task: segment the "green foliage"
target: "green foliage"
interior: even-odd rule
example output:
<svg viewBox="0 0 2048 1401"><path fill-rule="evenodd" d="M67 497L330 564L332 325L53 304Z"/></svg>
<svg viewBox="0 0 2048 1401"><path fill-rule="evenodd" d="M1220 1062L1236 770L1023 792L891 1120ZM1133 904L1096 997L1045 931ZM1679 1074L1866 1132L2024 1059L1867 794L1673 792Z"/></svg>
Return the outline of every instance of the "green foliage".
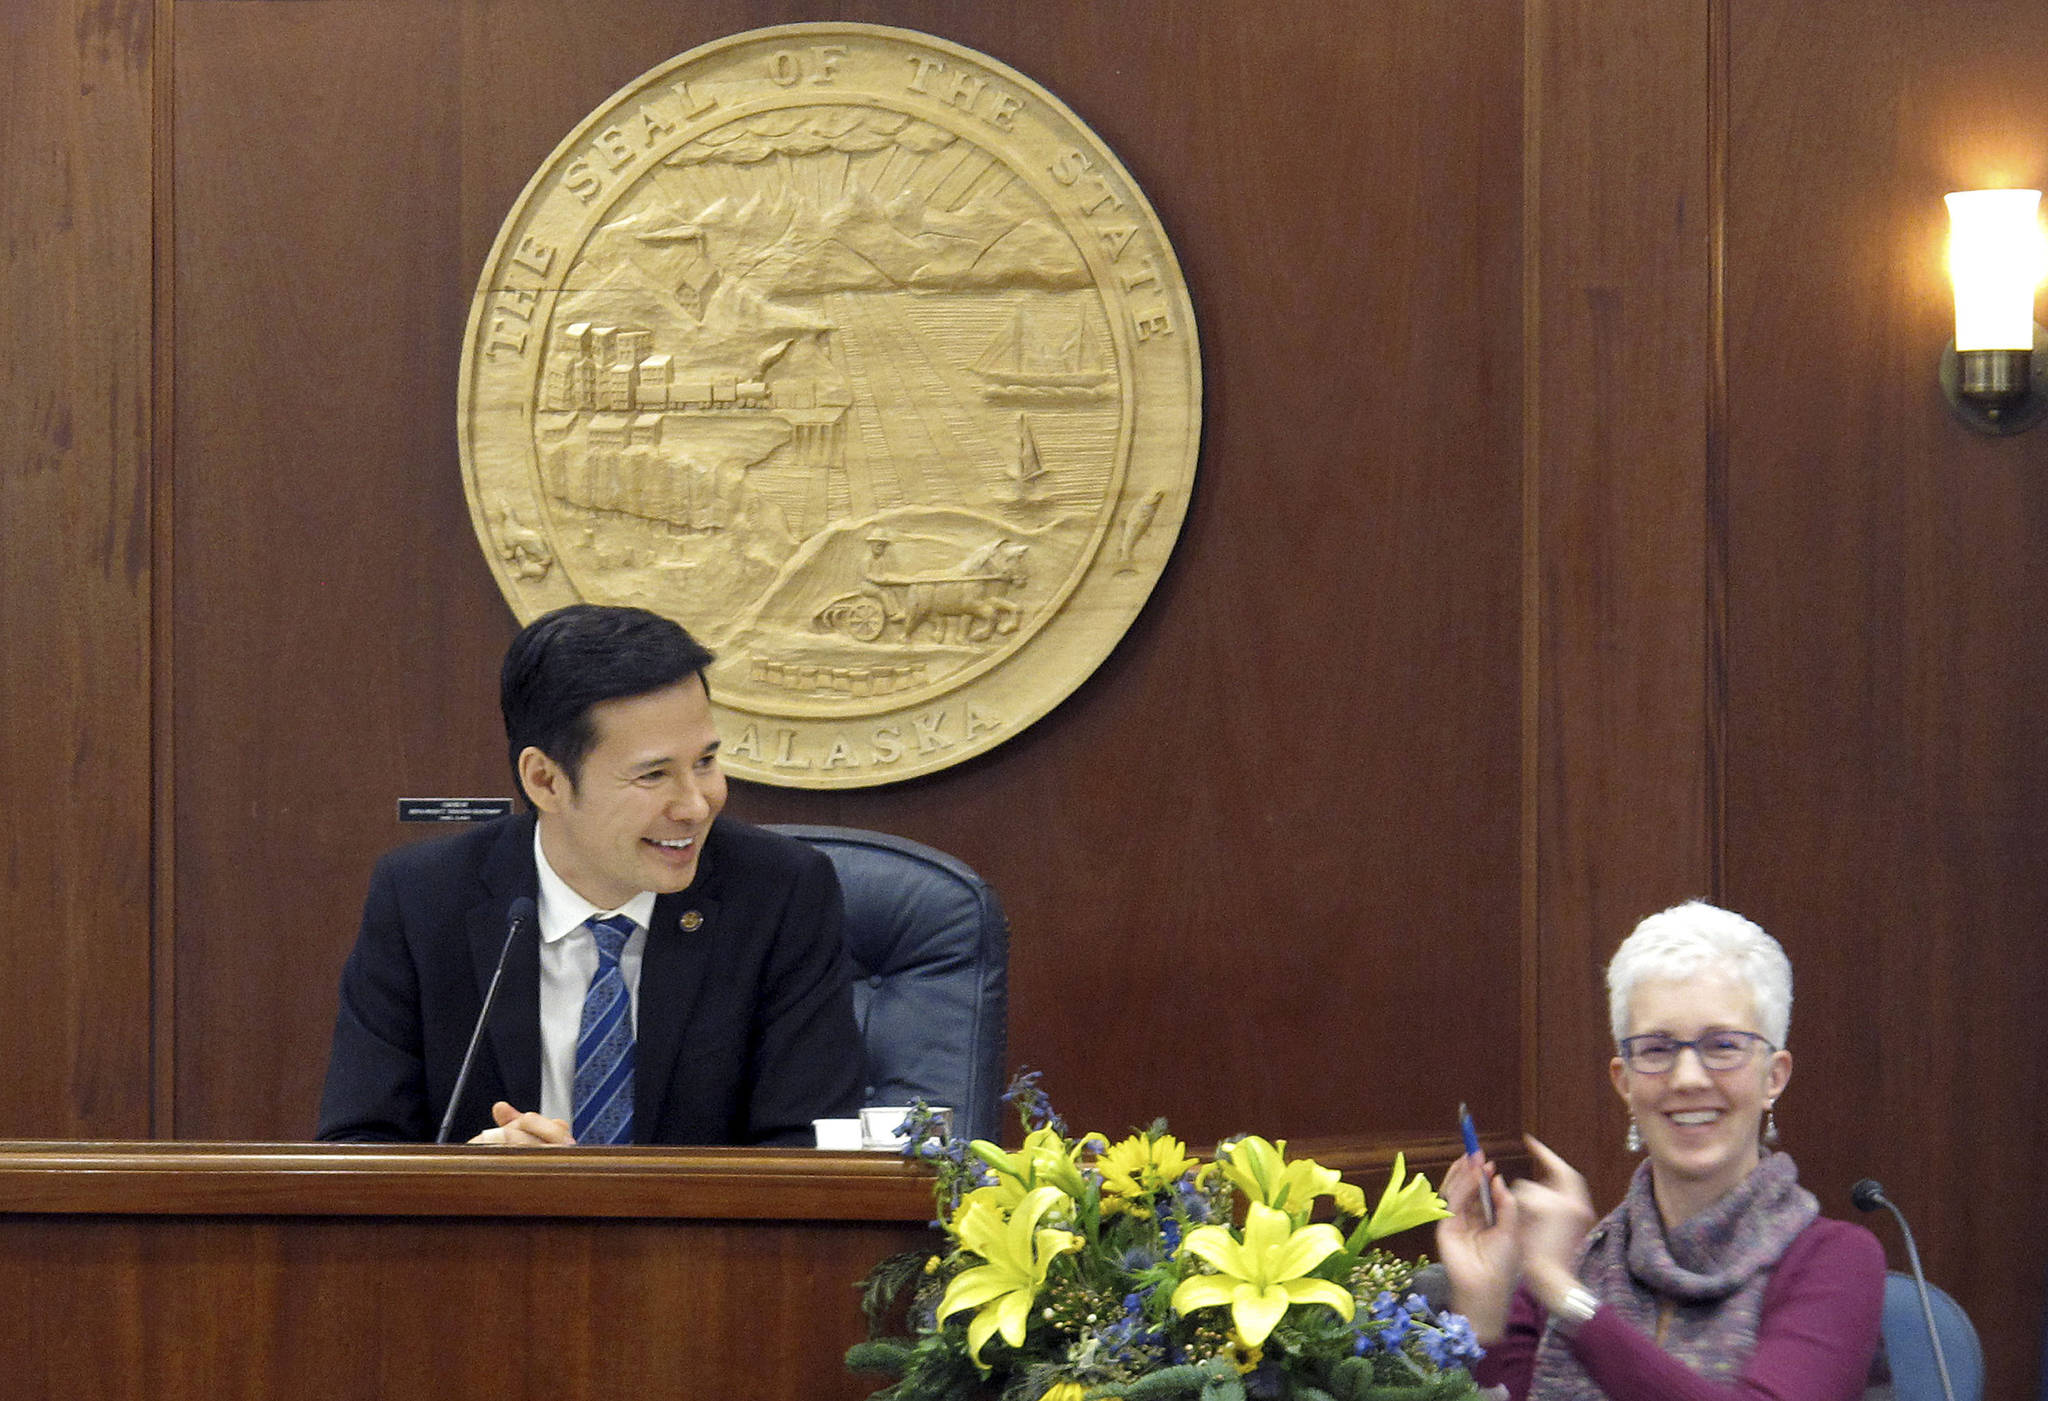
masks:
<svg viewBox="0 0 2048 1401"><path fill-rule="evenodd" d="M1335 1401L1454 1401L1472 1396L1472 1385L1463 1375L1446 1376L1424 1380L1411 1378L1404 1382L1386 1381L1380 1375L1380 1370L1369 1358L1356 1357L1343 1360L1332 1368L1328 1380L1329 1392Z"/></svg>
<svg viewBox="0 0 2048 1401"><path fill-rule="evenodd" d="M975 1396L983 1382L956 1339L950 1347L935 1337L927 1337L912 1345L899 1340L878 1340L854 1345L847 1351L846 1364L851 1371L877 1371L897 1377L897 1381L873 1393L870 1401L958 1401Z"/></svg>
<svg viewBox="0 0 2048 1401"><path fill-rule="evenodd" d="M888 1257L877 1265L862 1284L861 1309L866 1319L870 1338L877 1338L888 1325L891 1312L925 1278L932 1256L927 1251L910 1251Z"/></svg>
<svg viewBox="0 0 2048 1401"><path fill-rule="evenodd" d="M907 1368L913 1348L901 1340L889 1339L878 1339L852 1345L846 1352L845 1364L849 1370L880 1372L901 1378Z"/></svg>
<svg viewBox="0 0 2048 1401"><path fill-rule="evenodd" d="M1200 1365L1182 1365L1160 1369L1130 1383L1096 1389L1105 1397L1113 1394L1125 1401L1167 1401L1199 1394L1213 1382L1222 1380L1226 1374L1235 1375L1235 1368L1219 1358Z"/></svg>

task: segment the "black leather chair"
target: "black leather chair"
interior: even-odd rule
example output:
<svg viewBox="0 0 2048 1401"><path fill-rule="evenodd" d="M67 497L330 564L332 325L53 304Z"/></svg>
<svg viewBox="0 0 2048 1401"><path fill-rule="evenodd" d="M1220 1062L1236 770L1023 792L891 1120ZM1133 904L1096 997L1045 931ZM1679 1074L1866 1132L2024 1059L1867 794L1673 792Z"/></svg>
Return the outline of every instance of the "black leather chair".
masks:
<svg viewBox="0 0 2048 1401"><path fill-rule="evenodd" d="M819 847L834 864L844 894L846 939L855 977L855 1009L868 1062L864 1104L907 1105L916 1099L953 1108L956 1136L1000 1140L1007 1022L1007 923L995 892L966 865L945 853L903 838L859 829L779 823L772 829Z"/></svg>

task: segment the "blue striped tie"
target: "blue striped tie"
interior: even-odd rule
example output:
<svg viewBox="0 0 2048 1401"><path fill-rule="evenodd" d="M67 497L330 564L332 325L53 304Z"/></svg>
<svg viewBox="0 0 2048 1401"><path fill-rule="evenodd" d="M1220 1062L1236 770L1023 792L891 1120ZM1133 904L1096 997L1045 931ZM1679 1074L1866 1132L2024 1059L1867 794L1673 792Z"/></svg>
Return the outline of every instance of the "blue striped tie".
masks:
<svg viewBox="0 0 2048 1401"><path fill-rule="evenodd" d="M594 917L587 922L596 939L600 962L588 990L581 1015L574 1080L573 1134L579 1144L631 1143L633 1134L634 1046L630 999L619 961L625 942L636 927L633 919L620 914L609 919Z"/></svg>

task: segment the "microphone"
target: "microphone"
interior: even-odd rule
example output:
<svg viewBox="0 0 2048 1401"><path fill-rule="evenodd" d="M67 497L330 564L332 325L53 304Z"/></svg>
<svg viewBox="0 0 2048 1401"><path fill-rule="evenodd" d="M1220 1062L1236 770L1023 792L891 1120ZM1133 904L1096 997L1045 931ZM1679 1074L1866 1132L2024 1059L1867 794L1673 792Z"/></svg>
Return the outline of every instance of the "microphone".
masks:
<svg viewBox="0 0 2048 1401"><path fill-rule="evenodd" d="M1956 1401L1942 1345L1935 1322L1927 1285L1914 1237L1903 1213L1886 1196L1880 1182L1866 1178L1854 1183L1850 1192L1852 1202L1860 1211L1869 1212L1881 1207L1891 1212L1902 1232L1939 1378L1946 1401Z"/></svg>
<svg viewBox="0 0 2048 1401"><path fill-rule="evenodd" d="M484 1030L496 1000L511 948L521 929L537 923L537 911L534 899L522 896L512 901L508 910L508 928L496 965L458 1073L454 1087L435 1140L436 1144L446 1144L471 1073Z"/></svg>

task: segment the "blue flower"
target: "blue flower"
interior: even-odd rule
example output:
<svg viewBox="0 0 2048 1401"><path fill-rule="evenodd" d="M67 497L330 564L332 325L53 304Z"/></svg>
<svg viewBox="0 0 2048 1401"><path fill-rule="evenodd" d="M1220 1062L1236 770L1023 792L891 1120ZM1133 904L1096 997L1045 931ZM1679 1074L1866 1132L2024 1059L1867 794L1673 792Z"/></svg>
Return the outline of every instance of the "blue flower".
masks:
<svg viewBox="0 0 2048 1401"><path fill-rule="evenodd" d="M1421 1302L1416 1296L1410 1295L1408 1301L1397 1301L1391 1291L1382 1291L1373 1302L1370 1308L1371 1318L1382 1326L1374 1330L1379 1345L1391 1351L1399 1346L1410 1330L1412 1314L1407 1302Z"/></svg>
<svg viewBox="0 0 2048 1401"><path fill-rule="evenodd" d="M1144 1303L1149 1290L1128 1293L1122 1301L1124 1312L1096 1330L1093 1336L1096 1360L1101 1364L1112 1367L1148 1368L1164 1362L1166 1341L1164 1335L1145 1326Z"/></svg>
<svg viewBox="0 0 2048 1401"><path fill-rule="evenodd" d="M1042 1072L1034 1070L1020 1072L1003 1094L1003 1101L1016 1107L1026 1120L1026 1127L1031 1130L1049 1127L1061 1136L1066 1136L1067 1128L1065 1121L1053 1109L1049 1098L1040 1086Z"/></svg>
<svg viewBox="0 0 2048 1401"><path fill-rule="evenodd" d="M1214 1215L1209 1198L1190 1181L1185 1179L1175 1183L1173 1189L1178 1209L1192 1225L1208 1223Z"/></svg>
<svg viewBox="0 0 2048 1401"><path fill-rule="evenodd" d="M1441 1369L1479 1360L1484 1355L1468 1320L1461 1315L1446 1313L1438 1317L1437 1328L1424 1336L1423 1347L1431 1362Z"/></svg>
<svg viewBox="0 0 2048 1401"><path fill-rule="evenodd" d="M935 1161L941 1158L957 1163L963 1160L966 1150L965 1141L952 1137L941 1125L938 1116L923 1099L917 1099L910 1106L903 1121L896 1126L895 1132L903 1141L902 1153L905 1157Z"/></svg>

